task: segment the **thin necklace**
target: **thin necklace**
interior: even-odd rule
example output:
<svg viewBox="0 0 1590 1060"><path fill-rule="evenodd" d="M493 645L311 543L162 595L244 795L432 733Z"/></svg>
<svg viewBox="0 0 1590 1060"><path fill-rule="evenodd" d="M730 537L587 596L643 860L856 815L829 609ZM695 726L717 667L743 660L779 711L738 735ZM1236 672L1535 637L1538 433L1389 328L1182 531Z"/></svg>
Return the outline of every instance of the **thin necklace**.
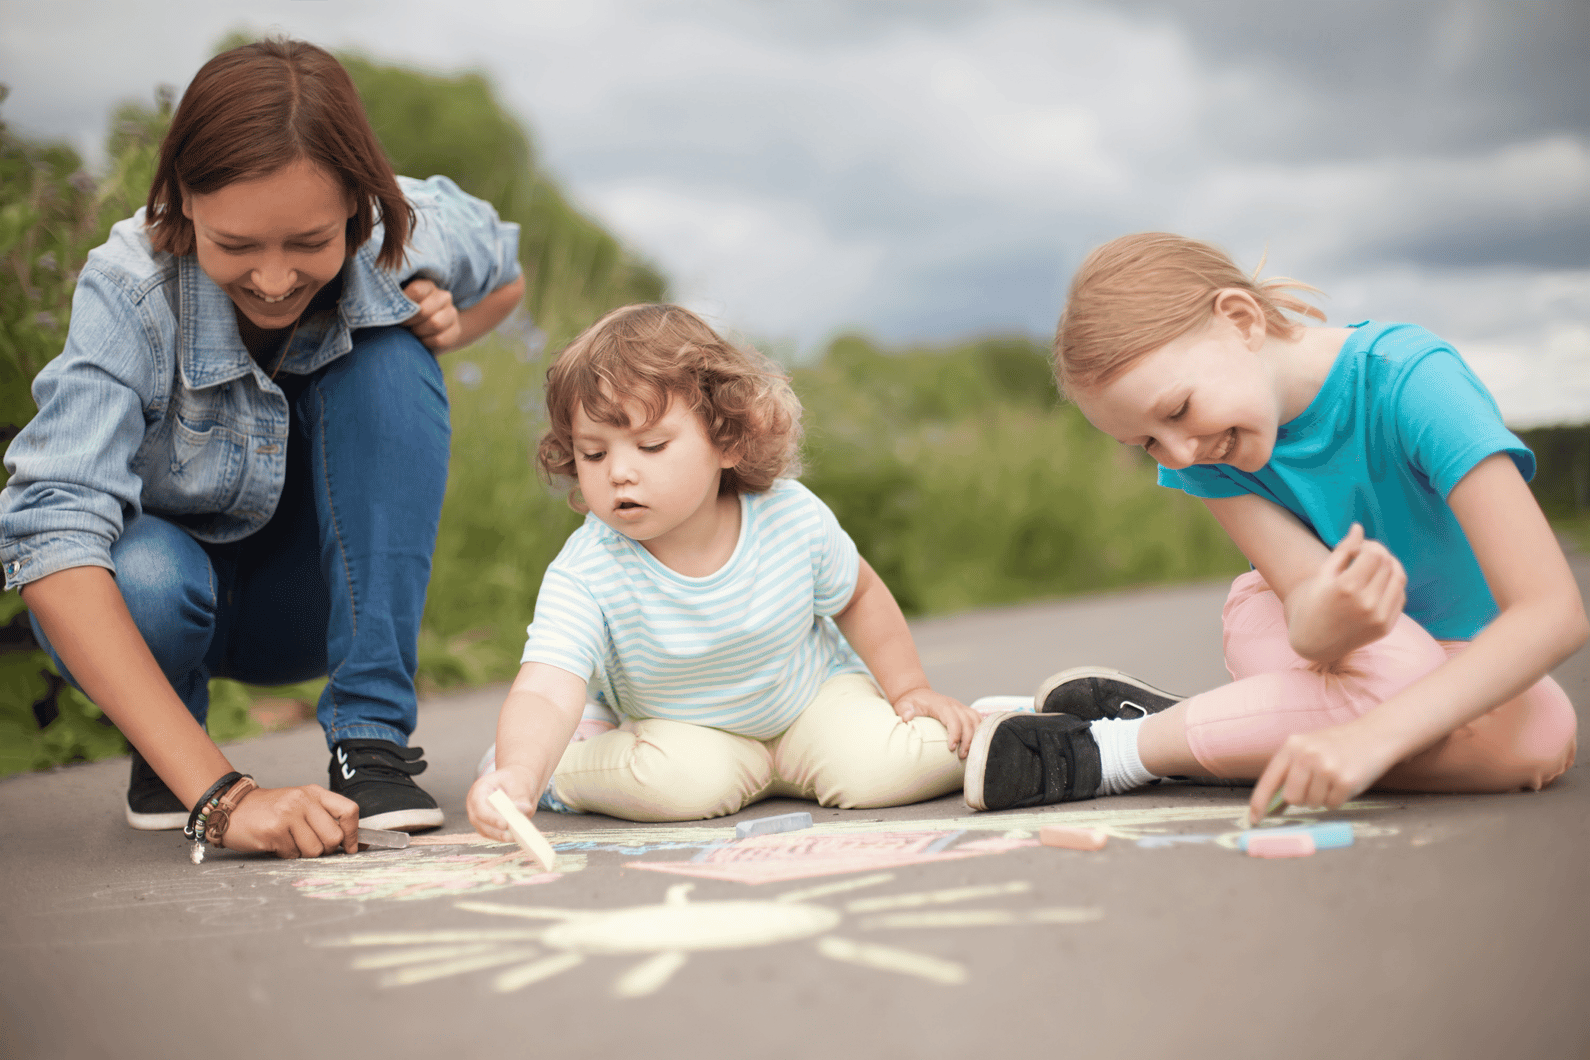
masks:
<svg viewBox="0 0 1590 1060"><path fill-rule="evenodd" d="M276 365L270 374L269 379L273 382L285 361L299 325L302 319L302 315L295 321L288 338L284 344Z"/></svg>

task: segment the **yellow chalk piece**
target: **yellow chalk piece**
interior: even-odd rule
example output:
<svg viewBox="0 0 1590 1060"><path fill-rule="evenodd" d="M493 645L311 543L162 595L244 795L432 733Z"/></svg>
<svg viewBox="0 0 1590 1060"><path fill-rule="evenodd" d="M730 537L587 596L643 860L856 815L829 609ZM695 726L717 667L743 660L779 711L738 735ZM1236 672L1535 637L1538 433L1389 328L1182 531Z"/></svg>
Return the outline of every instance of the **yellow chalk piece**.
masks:
<svg viewBox="0 0 1590 1060"><path fill-rule="evenodd" d="M509 830L520 847L534 858L546 872L552 872L556 857L552 847L524 814L514 806L511 799L499 788L489 796L488 801L505 818Z"/></svg>
<svg viewBox="0 0 1590 1060"><path fill-rule="evenodd" d="M1257 827L1264 818L1274 814L1286 805L1283 793L1278 790L1272 797L1266 807L1264 813L1257 818L1253 817L1251 810L1246 810L1237 822L1238 826L1245 830L1250 830Z"/></svg>

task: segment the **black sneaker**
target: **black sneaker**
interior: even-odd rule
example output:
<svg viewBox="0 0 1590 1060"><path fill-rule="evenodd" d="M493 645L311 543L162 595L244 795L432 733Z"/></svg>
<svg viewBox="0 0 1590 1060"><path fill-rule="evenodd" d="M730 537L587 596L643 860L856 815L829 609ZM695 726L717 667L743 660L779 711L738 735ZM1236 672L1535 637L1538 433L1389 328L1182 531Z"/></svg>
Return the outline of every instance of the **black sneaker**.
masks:
<svg viewBox="0 0 1590 1060"><path fill-rule="evenodd" d="M131 749L131 770L125 809L127 823L136 830L169 830L182 829L186 826L190 811L180 801L136 749Z"/></svg>
<svg viewBox="0 0 1590 1060"><path fill-rule="evenodd" d="M1135 719L1161 712L1185 698L1163 691L1120 671L1097 667L1075 667L1052 675L1040 685L1034 699L1035 709L1040 714L1064 713L1088 721L1104 719Z"/></svg>
<svg viewBox="0 0 1590 1060"><path fill-rule="evenodd" d="M427 769L422 748L404 748L391 741L376 739L349 739L336 742L329 766L330 790L354 800L359 805L361 826L406 831L434 828L443 824L444 817L435 800L410 778Z"/></svg>
<svg viewBox="0 0 1590 1060"><path fill-rule="evenodd" d="M993 714L983 720L974 734L965 767L964 799L973 810L997 810L1029 807L1094 798L1102 782L1101 756L1090 730L1090 722L1068 714L1040 714L1020 711Z"/></svg>

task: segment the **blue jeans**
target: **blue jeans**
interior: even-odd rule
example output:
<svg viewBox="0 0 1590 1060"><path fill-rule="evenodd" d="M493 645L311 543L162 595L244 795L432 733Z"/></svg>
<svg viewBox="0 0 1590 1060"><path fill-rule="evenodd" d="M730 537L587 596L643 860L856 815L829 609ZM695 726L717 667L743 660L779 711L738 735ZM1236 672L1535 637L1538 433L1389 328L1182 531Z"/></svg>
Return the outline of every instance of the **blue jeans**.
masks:
<svg viewBox="0 0 1590 1060"><path fill-rule="evenodd" d="M294 401L286 481L275 513L265 527L241 541L218 545L199 542L173 522L147 512L130 521L111 549L116 581L139 630L178 695L201 726L208 715L208 680L218 676L254 684L282 684L328 675L317 711L329 745L348 738L387 739L404 746L416 723L417 641L446 481L450 439L448 402L442 372L433 355L408 330L395 326L353 332L353 350L306 379ZM35 622L35 634L67 678L73 680Z"/></svg>

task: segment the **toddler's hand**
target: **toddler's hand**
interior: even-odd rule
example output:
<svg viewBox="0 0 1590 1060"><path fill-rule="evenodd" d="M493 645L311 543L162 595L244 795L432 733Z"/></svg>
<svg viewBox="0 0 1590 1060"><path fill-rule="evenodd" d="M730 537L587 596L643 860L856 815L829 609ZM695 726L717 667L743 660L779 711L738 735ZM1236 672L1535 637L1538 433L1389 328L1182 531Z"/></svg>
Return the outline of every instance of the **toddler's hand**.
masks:
<svg viewBox="0 0 1590 1060"><path fill-rule="evenodd" d="M1275 793L1279 792L1286 803L1297 807L1336 809L1370 787L1401 758L1401 749L1369 733L1358 721L1289 736L1268 764L1255 786L1250 802L1251 820L1258 821Z"/></svg>
<svg viewBox="0 0 1590 1060"><path fill-rule="evenodd" d="M909 722L920 715L935 718L943 724L948 734L948 746L963 759L967 757L972 736L983 718L980 714L956 700L927 688L918 688L904 694L893 705L894 710L903 721Z"/></svg>
<svg viewBox="0 0 1590 1060"><path fill-rule="evenodd" d="M539 795L534 790L533 779L527 777L519 770L509 768L496 770L480 776L470 788L466 801L469 820L479 834L493 840L511 843L516 841L508 830L506 821L488 801L493 791L502 790L518 808L529 816L535 812Z"/></svg>
<svg viewBox="0 0 1590 1060"><path fill-rule="evenodd" d="M1288 633L1293 648L1299 655L1320 663L1333 663L1353 650L1386 636L1395 625L1405 604L1406 575L1400 562L1382 543L1365 538L1362 526L1356 522L1313 577L1298 585L1288 602Z"/></svg>
<svg viewBox="0 0 1590 1060"><path fill-rule="evenodd" d="M404 294L419 306L419 312L402 323L432 352L440 354L454 347L462 336L460 319L450 292L427 279L413 279L403 287Z"/></svg>

